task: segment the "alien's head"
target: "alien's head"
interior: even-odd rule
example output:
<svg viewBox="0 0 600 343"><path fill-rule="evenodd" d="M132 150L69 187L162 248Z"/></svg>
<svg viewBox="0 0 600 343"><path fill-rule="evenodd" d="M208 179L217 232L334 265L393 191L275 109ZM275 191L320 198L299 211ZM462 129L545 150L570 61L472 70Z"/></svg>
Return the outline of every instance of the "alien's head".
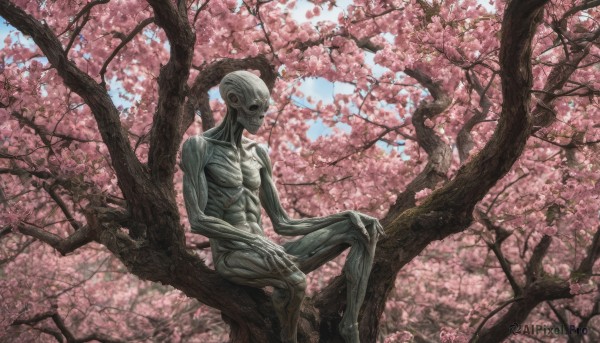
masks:
<svg viewBox="0 0 600 343"><path fill-rule="evenodd" d="M256 134L264 121L265 113L268 108L270 95L267 86L258 76L246 71L236 71L226 75L222 80L219 87L220 94L225 102L231 115L235 117L236 121L252 134Z"/></svg>

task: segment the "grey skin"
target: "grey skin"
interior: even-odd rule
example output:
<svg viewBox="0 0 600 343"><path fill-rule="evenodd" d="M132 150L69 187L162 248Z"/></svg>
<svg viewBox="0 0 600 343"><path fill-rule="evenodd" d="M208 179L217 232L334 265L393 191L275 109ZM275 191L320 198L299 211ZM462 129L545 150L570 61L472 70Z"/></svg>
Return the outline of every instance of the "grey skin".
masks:
<svg viewBox="0 0 600 343"><path fill-rule="evenodd" d="M377 219L355 211L348 211L324 217L297 219L290 218L282 207L272 176L271 164L266 149L241 135L245 130L254 135L263 123L270 96L268 89L262 80L250 72L238 71L225 76L220 85L220 92L227 106L227 114L219 125L201 135L189 138L183 145L181 163L184 174L183 188L186 208L192 232L209 237L216 271L224 278L237 284L260 288L267 286L273 286L272 301L281 325L281 341L297 343L297 324L301 305L305 296L306 274L326 263L350 246L350 251L343 269L347 284L347 304L339 327L342 337L349 343L359 343L358 312L363 301L377 241L383 230ZM261 227L261 205L265 209L277 233L286 236L304 236L281 247L267 239Z"/></svg>

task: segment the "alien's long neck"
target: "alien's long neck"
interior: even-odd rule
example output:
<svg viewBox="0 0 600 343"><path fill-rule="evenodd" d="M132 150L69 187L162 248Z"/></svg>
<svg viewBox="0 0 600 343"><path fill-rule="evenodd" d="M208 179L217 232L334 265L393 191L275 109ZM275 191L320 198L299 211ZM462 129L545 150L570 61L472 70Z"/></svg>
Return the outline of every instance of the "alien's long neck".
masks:
<svg viewBox="0 0 600 343"><path fill-rule="evenodd" d="M237 115L236 110L231 108L228 106L227 112L223 120L214 130L210 130L207 134L210 138L225 142L229 142L237 148L240 148L242 143L242 135L244 127L237 122Z"/></svg>

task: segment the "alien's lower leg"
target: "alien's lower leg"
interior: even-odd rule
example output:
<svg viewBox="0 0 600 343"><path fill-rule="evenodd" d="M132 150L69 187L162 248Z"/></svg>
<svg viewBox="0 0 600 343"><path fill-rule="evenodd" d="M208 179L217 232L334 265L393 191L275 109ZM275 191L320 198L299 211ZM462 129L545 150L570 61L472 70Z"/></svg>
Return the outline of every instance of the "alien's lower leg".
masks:
<svg viewBox="0 0 600 343"><path fill-rule="evenodd" d="M363 240L352 245L344 267L344 272L347 284L347 302L343 317L339 326L340 333L346 343L359 343L358 318L359 311L364 298L373 260L376 240L374 236L370 243Z"/></svg>
<svg viewBox="0 0 600 343"><path fill-rule="evenodd" d="M303 273L301 278L297 277L286 281L287 288L275 288L272 295L272 301L277 315L281 325L281 339L283 343L297 343L297 324L299 317L299 313L302 302L305 296L306 284Z"/></svg>

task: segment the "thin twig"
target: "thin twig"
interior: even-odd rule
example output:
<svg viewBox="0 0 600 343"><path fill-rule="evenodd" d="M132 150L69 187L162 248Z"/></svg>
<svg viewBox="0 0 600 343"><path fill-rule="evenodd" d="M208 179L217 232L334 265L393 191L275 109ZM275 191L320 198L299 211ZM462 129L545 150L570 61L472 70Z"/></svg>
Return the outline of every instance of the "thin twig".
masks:
<svg viewBox="0 0 600 343"><path fill-rule="evenodd" d="M129 34L129 35L122 39L121 43L119 44L103 64L99 73L101 77L101 83L104 87L106 84L105 79L105 75L107 68L110 63L116 56L122 48L134 38L138 33L142 31L145 27L154 22L154 17L151 17L144 20L137 25Z"/></svg>
<svg viewBox="0 0 600 343"><path fill-rule="evenodd" d="M518 297L513 299L512 299L505 302L491 312L485 317L477 328L472 337L469 343L473 343L477 341L478 335L481 330L487 322L490 319L496 314L506 307L508 305L517 301L519 301L523 299L522 297Z"/></svg>

